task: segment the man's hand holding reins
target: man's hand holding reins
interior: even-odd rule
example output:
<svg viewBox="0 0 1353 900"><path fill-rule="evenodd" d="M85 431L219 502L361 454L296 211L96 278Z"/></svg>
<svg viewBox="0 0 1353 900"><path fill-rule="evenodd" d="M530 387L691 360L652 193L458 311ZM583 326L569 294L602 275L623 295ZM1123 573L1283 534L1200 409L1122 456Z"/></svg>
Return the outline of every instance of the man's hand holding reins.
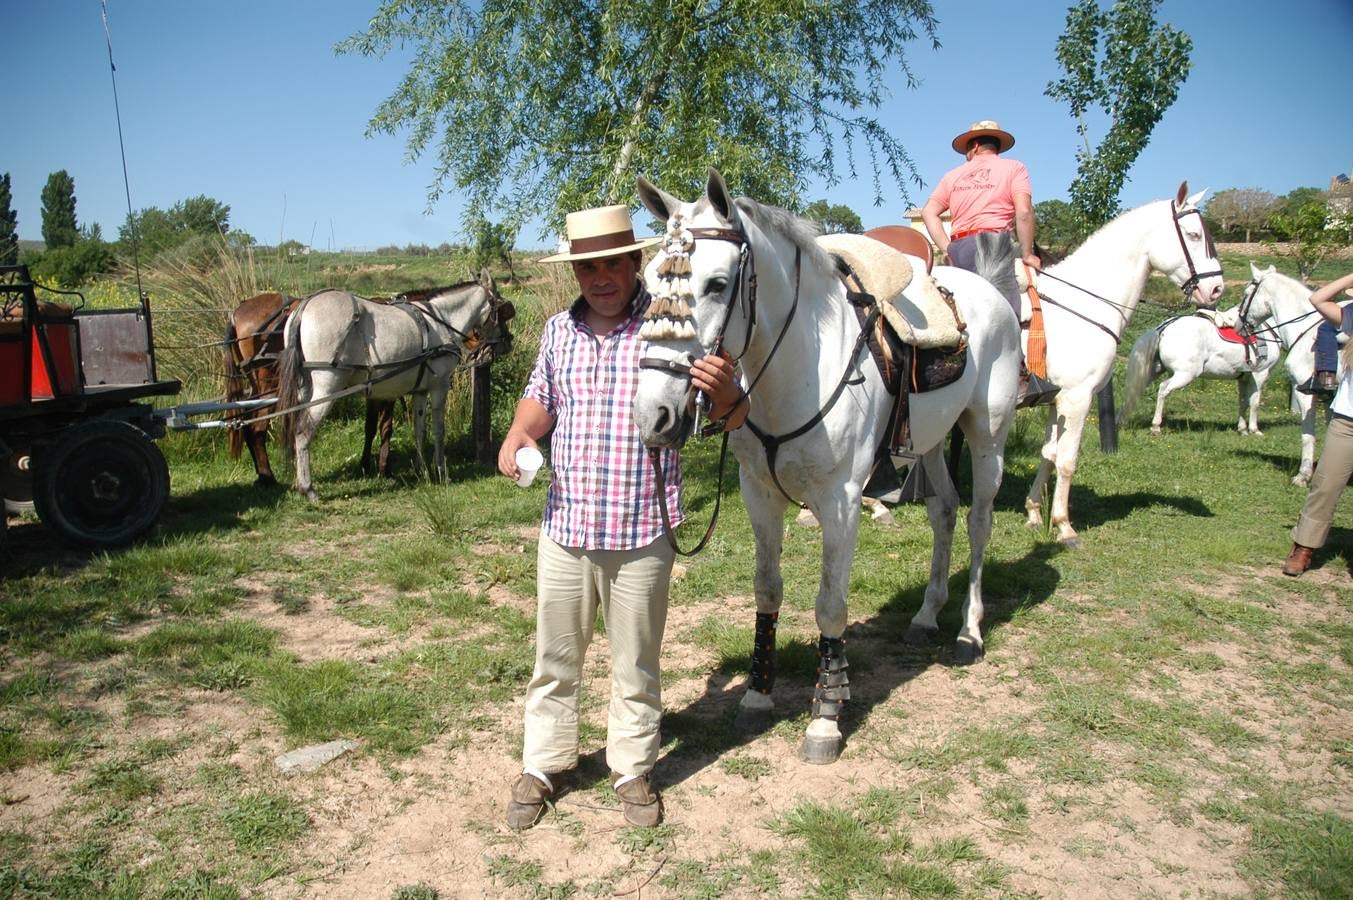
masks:
<svg viewBox="0 0 1353 900"><path fill-rule="evenodd" d="M724 422L724 431L731 431L741 426L747 418L750 408L750 403L740 384L734 364L726 351L708 355L694 361L691 370L692 384L708 396L711 404L709 413L711 420Z"/></svg>

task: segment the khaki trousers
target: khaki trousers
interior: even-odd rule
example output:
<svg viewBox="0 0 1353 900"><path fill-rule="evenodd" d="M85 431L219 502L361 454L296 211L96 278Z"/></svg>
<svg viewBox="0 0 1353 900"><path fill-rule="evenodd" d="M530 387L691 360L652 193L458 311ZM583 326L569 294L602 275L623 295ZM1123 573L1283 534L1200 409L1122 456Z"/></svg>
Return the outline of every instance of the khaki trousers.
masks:
<svg viewBox="0 0 1353 900"><path fill-rule="evenodd" d="M1310 484L1310 489L1299 519L1291 534L1294 543L1311 548L1322 548L1326 542L1339 501L1353 471L1353 420L1336 416L1331 418L1324 444Z"/></svg>
<svg viewBox="0 0 1353 900"><path fill-rule="evenodd" d="M611 693L608 716L606 760L612 770L623 775L644 775L653 769L660 747L661 690L659 661L674 553L665 537L635 551L589 550L562 547L542 534L539 540L537 568L537 645L535 670L526 692L523 767L551 774L575 767L578 759L578 694L586 650L591 640L597 609L601 608L611 652Z"/></svg>

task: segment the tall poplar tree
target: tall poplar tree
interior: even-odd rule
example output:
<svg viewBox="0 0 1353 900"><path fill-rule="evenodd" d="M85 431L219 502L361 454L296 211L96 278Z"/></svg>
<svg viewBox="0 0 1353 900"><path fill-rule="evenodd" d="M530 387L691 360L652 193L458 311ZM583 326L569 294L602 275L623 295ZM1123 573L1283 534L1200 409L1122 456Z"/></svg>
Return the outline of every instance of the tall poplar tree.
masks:
<svg viewBox="0 0 1353 900"><path fill-rule="evenodd" d="M0 265L12 265L18 262L17 214L12 207L11 175L6 172L0 179Z"/></svg>
<svg viewBox="0 0 1353 900"><path fill-rule="evenodd" d="M42 213L42 236L48 250L63 247L74 246L80 235L76 218L76 203L73 178L63 169L50 175L41 195Z"/></svg>
<svg viewBox="0 0 1353 900"><path fill-rule="evenodd" d="M1155 22L1161 0L1119 0L1108 10L1102 10L1095 0L1080 0L1068 10L1065 30L1056 43L1056 54L1065 76L1048 84L1045 95L1068 103L1085 146L1077 151L1078 172L1069 189L1070 202L1089 232L1118 215L1118 198L1131 166L1148 143L1153 129L1174 102L1190 68L1191 37L1169 25ZM1085 113L1097 106L1108 118L1108 130L1097 146L1091 147Z"/></svg>
<svg viewBox="0 0 1353 900"><path fill-rule="evenodd" d="M435 151L436 164L427 202L432 205L448 187L467 196L467 224L485 218L523 222L542 213L548 227L558 226L570 209L633 200L635 175L656 176L673 193L691 192L703 183L707 167L714 162L743 193L796 209L809 176L834 184L845 171L855 176L857 155L866 160L880 202L885 174L907 195L907 184L921 184L913 163L900 142L871 114L899 77L916 86L904 52L914 40L937 49L935 14L929 0L817 0L808 4L780 0L615 2L608 0L389 0L378 9L367 28L338 45L338 51L380 57L395 48L414 48L413 64L396 89L374 112L367 133L408 132L408 158Z"/></svg>

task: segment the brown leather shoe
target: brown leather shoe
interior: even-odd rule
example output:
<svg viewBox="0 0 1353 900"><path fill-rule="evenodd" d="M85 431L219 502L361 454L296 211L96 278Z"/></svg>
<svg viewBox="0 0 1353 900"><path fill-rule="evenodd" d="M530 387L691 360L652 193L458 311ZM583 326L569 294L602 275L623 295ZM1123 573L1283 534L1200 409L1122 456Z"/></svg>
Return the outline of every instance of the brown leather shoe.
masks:
<svg viewBox="0 0 1353 900"><path fill-rule="evenodd" d="M615 789L622 802L623 817L629 824L640 827L654 827L662 821L662 806L659 794L650 787L649 775L644 775L627 782ZM611 772L611 782L613 786L623 777L619 773Z"/></svg>
<svg viewBox="0 0 1353 900"><path fill-rule="evenodd" d="M506 808L506 824L510 829L518 831L531 828L541 819L553 794L551 788L537 778L527 773L522 773L514 785Z"/></svg>
<svg viewBox="0 0 1353 900"><path fill-rule="evenodd" d="M1298 577L1310 567L1313 549L1294 543L1291 551L1282 568L1283 575Z"/></svg>

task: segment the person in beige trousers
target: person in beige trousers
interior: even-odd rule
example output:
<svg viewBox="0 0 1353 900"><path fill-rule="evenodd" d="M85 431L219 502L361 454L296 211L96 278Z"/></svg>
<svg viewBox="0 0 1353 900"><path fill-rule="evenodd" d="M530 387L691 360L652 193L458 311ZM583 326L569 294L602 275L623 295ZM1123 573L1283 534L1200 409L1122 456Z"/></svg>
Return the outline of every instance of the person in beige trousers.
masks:
<svg viewBox="0 0 1353 900"><path fill-rule="evenodd" d="M659 754L661 710L660 653L674 553L663 531L655 477L631 414L643 343L638 330L651 300L640 279L641 248L657 239L635 239L627 206L607 206L567 216L568 249L543 261L571 263L581 294L571 307L546 321L537 358L498 457L499 472L514 479L518 476L517 452L550 435L551 478L538 546L536 662L525 696L523 766L506 806L506 825L515 831L530 828L542 818L579 756L578 702L584 659L598 611L604 619L612 663L606 757L625 821L636 826L655 826L663 819L660 798L649 779ZM712 418L724 417L726 429L739 426L749 410L728 356L710 354L693 362L692 385L710 395ZM677 453L663 450L668 506L680 522L680 477Z"/></svg>
<svg viewBox="0 0 1353 900"><path fill-rule="evenodd" d="M1324 546L1343 491L1353 473L1353 341L1349 341L1342 352L1341 366L1342 370L1336 393L1330 405L1330 421L1321 453L1310 484L1310 490L1299 519L1291 534L1293 546L1282 570L1285 575L1298 577L1310 567L1313 551ZM1335 301L1338 296L1353 285L1353 272L1318 289L1310 297L1311 305L1346 336L1353 336L1353 305L1342 307Z"/></svg>

